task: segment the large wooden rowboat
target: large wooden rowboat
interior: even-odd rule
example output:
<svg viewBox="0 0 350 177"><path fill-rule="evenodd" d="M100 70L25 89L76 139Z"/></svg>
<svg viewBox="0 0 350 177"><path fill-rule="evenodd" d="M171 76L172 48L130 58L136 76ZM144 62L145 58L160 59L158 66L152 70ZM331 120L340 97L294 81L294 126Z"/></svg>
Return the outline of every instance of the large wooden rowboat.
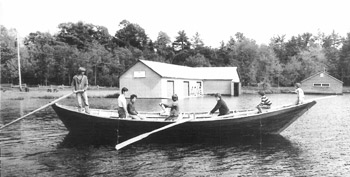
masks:
<svg viewBox="0 0 350 177"><path fill-rule="evenodd" d="M186 138L190 137L213 138L225 138L235 136L265 134L278 134L284 130L314 105L316 104L316 101L312 101L299 105L293 105L270 109L262 113L257 113L257 110L243 111L236 111L224 116L210 116L205 113L184 113L182 119L192 119L192 120L165 130L160 133L164 136L171 138ZM120 142L136 136L159 128L175 122L173 121L163 121L167 116L160 113L141 113L148 118L143 120L127 119L118 118L117 110L111 110L91 109L89 114L82 113L78 112L76 107L65 106L57 104L52 104L53 108L71 134L87 137L101 138L107 140L111 140L115 142Z"/></svg>

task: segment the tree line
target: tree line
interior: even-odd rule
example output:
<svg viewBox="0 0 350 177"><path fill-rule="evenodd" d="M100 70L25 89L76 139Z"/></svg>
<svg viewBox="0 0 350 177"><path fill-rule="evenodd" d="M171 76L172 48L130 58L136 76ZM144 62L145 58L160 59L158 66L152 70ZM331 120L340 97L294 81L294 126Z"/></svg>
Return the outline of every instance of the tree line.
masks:
<svg viewBox="0 0 350 177"><path fill-rule="evenodd" d="M47 32L33 32L26 36L20 46L22 82L31 85L69 85L79 66L86 67L90 85L109 86L119 86L118 77L127 69L139 59L149 60L187 66L200 67L237 66L243 86L263 84L273 86L290 86L304 79L317 72L325 70L334 77L344 82L344 85L350 85L350 33L343 37L334 32L330 34L320 33L316 35L305 33L286 39L285 35L273 36L268 44L258 45L255 40L248 38L242 33L238 32L226 42L222 41L219 48L212 48L205 45L198 32L192 37L188 37L184 30L179 31L174 41L164 32L160 31L157 38L154 42L148 37L145 30L137 24L124 20L119 25L119 30L116 31L114 36L110 35L106 27L81 22L73 23L62 23L58 25L59 31L53 35ZM1 26L1 83L18 83L18 73L16 39L16 30Z"/></svg>

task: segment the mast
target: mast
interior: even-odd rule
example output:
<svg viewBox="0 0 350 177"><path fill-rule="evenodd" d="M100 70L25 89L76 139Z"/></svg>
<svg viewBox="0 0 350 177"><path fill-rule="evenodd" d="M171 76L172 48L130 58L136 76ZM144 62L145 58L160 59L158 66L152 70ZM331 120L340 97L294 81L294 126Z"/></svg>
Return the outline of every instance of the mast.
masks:
<svg viewBox="0 0 350 177"><path fill-rule="evenodd" d="M22 87L21 74L21 69L20 65L21 67L20 62L20 51L19 47L20 43L19 41L18 32L16 33L17 35L17 45L18 59L18 67L19 81L19 87L20 91L22 91Z"/></svg>

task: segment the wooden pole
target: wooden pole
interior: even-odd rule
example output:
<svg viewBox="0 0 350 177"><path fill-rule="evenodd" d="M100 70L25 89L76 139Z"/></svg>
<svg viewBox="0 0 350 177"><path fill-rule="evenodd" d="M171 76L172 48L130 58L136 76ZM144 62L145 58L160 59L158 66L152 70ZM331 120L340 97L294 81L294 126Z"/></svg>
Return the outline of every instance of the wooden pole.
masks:
<svg viewBox="0 0 350 177"><path fill-rule="evenodd" d="M72 93L74 92L70 93L59 98L39 108L19 118L7 124L0 127L0 130L19 121L32 114L49 106L65 98L66 98L71 95L75 93Z"/></svg>
<svg viewBox="0 0 350 177"><path fill-rule="evenodd" d="M21 75L21 71L20 56L20 50L19 48L20 44L19 39L18 32L16 33L17 37L17 46L18 60L18 67L19 81L19 88L21 92L22 90L22 84Z"/></svg>

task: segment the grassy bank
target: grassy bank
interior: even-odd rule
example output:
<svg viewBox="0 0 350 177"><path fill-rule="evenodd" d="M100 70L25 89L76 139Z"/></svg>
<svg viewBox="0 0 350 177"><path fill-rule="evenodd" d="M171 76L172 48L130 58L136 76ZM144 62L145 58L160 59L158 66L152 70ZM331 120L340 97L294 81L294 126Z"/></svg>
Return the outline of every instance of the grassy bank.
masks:
<svg viewBox="0 0 350 177"><path fill-rule="evenodd" d="M6 92L1 92L1 100L21 100L34 98L37 99L55 99L61 97L70 93L72 93L72 89L66 89L60 90L57 92L47 92L46 90L34 89L30 89L30 92L21 92L16 89L11 89L9 90L4 91ZM94 90L88 90L88 97L93 98L98 98L115 97L113 96L120 91L116 89L102 89L96 90L98 89ZM67 98L72 98L75 96L73 95Z"/></svg>
<svg viewBox="0 0 350 177"><path fill-rule="evenodd" d="M269 94L278 93L288 93L290 91L294 91L295 89L295 87L273 87L269 88L265 90L264 89L265 93ZM242 88L242 93L245 94L254 94L259 93L257 92L263 89L260 87L245 86L243 87Z"/></svg>
<svg viewBox="0 0 350 177"><path fill-rule="evenodd" d="M19 92L18 89L9 89L4 92L2 91L0 92L1 100L21 100L34 98L35 99L56 99L72 92L72 90L67 88L68 89L62 89L57 92L47 92L47 90L41 89L32 89L31 87L30 92ZM115 88L104 88L102 89L94 89L88 90L88 97L91 98L116 98L119 93L119 89ZM280 93L286 93L290 90L295 90L295 88L293 87L271 87L273 88L266 89L265 92L269 94ZM261 88L257 87L242 87L242 94L257 94L260 89L261 91ZM350 93L350 88L349 86L347 87L343 87L343 93ZM68 98L72 98L75 96L73 95Z"/></svg>
<svg viewBox="0 0 350 177"><path fill-rule="evenodd" d="M295 89L295 87L272 87L265 90L264 90L266 94L281 93L288 93L288 91L294 91ZM252 94L257 93L262 89L259 87L242 87L242 93L245 94ZM343 89L343 93L350 93L350 86L344 86Z"/></svg>

